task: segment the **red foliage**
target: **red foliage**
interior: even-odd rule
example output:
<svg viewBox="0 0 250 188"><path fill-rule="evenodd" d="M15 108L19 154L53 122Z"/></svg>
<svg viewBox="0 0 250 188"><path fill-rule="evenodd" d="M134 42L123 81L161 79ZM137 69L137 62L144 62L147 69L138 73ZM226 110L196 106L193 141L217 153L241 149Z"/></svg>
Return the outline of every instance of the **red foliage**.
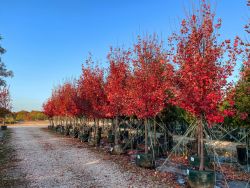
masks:
<svg viewBox="0 0 250 188"><path fill-rule="evenodd" d="M53 92L52 96L43 106L44 113L49 117L58 116L72 117L79 116L80 114L80 109L78 103L78 99L76 87L74 83L66 82L64 85L60 86L57 87Z"/></svg>
<svg viewBox="0 0 250 188"><path fill-rule="evenodd" d="M0 90L0 108L3 109L10 111L11 109L12 108L10 95L9 88L5 87L1 87Z"/></svg>
<svg viewBox="0 0 250 188"><path fill-rule="evenodd" d="M176 100L176 104L197 116L198 117L204 114L209 123L216 122L222 122L224 118L222 114L219 111L218 106L222 101L226 93L226 89L231 85L227 81L227 79L232 73L235 63L238 50L237 46L238 46L239 39L237 36L233 43L229 40L225 40L224 42L220 42L217 40L218 36L216 29L220 27L221 23L220 19L218 23L214 23L214 15L210 10L210 6L203 2L202 8L197 15L203 15L200 17L193 15L183 21L182 24L180 34L174 34L169 40L177 43L177 49L172 49L173 56L173 60L178 66L176 77L177 85Z"/></svg>
<svg viewBox="0 0 250 188"><path fill-rule="evenodd" d="M155 37L149 37L142 40L139 38L132 51L127 51L119 49L111 50L108 56L108 60L110 65L106 84L104 80L104 71L97 67L92 67L93 63L91 59L87 60L87 66L82 66L82 74L78 82L77 88L74 84L67 83L53 91L52 97L44 104L44 111L49 116L84 116L93 118L112 117L119 115L135 115L140 118L144 118L153 117L163 109L167 103L171 102L192 113L198 117L204 115L209 123L218 122L222 122L225 115L232 116L236 112L232 109L226 109L222 114L218 108L225 96L230 84L226 81L232 73L235 63L237 55L245 52L248 57L246 63L249 63L249 43L245 43L236 36L235 41L227 40L220 42L217 39L219 35L217 31L221 26L221 18L215 24L214 20L215 16L210 10L209 6L203 0L202 8L195 14L182 21L179 34L174 34L170 39L171 50L168 55L164 50L161 42ZM169 62L169 54L176 65L176 72ZM248 33L249 28L249 23L244 27ZM229 103L233 107L233 96ZM239 46L247 46L244 50ZM171 98L173 93L175 98ZM131 64L132 71L129 69Z"/></svg>
<svg viewBox="0 0 250 188"><path fill-rule="evenodd" d="M126 98L126 92L128 79L131 75L129 74L131 74L129 70L129 63L130 57L129 59L130 52L125 50L117 49L113 50L112 47L109 54L108 53L109 67L109 73L107 77L107 81L105 85L105 91L107 96L108 104L106 108L106 115L110 117L118 116L123 115L125 114Z"/></svg>
<svg viewBox="0 0 250 188"><path fill-rule="evenodd" d="M50 118L51 118L55 116L55 105L53 99L54 98L49 98L43 105L43 110L44 114Z"/></svg>
<svg viewBox="0 0 250 188"><path fill-rule="evenodd" d="M60 88L61 90L61 101L60 106L64 116L71 117L75 117L80 115L80 109L78 105L78 100L77 91L76 87L74 83L67 82Z"/></svg>
<svg viewBox="0 0 250 188"><path fill-rule="evenodd" d="M107 104L106 95L104 89L104 87L103 70L97 67L92 68L91 65L93 65L91 58L86 61L87 65L86 67L82 66L82 74L78 82L78 86L79 96L81 100L85 101L84 103L86 106L82 108L85 116L93 118L101 118L105 117L105 108Z"/></svg>
<svg viewBox="0 0 250 188"><path fill-rule="evenodd" d="M139 38L137 44L134 45L133 64L133 74L129 80L128 94L129 98L127 109L127 114L130 115L134 114L140 118L144 118L153 117L163 109L166 102L166 89L168 89L169 83L168 85L169 78L173 78L173 68L168 62L166 54L163 51L162 43L158 42L157 38L155 37L150 37L143 40Z"/></svg>

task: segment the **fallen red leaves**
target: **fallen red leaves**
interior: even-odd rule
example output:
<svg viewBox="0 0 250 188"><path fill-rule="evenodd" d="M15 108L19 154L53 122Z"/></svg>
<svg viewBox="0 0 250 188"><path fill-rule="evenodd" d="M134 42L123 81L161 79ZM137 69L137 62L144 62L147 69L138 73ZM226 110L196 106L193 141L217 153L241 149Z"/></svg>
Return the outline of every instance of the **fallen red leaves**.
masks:
<svg viewBox="0 0 250 188"><path fill-rule="evenodd" d="M231 165L226 164L222 164L221 167L216 166L216 171L219 171L223 173L227 181L228 180L232 180L245 181L249 181L250 177L250 174L239 170L239 169Z"/></svg>
<svg viewBox="0 0 250 188"><path fill-rule="evenodd" d="M170 159L172 163L173 162L177 164L188 165L189 165L189 162L187 157L185 156L175 156Z"/></svg>

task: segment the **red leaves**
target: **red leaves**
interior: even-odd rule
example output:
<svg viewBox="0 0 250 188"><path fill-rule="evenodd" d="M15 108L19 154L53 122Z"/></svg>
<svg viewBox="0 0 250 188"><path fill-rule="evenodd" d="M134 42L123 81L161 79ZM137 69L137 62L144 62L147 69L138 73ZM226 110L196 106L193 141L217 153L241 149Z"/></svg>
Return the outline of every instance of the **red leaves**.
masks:
<svg viewBox="0 0 250 188"><path fill-rule="evenodd" d="M128 94L130 100L128 103L127 114L134 113L137 117L141 118L145 118L152 117L158 114L164 107L166 100L166 95L165 91L170 88L169 80L173 77L173 68L168 62L167 56L163 51L162 47L162 43L158 42L157 37L150 37L143 40L139 38L137 44L134 45L134 52L133 56L135 57L133 60L133 73L129 80L128 84L130 92Z"/></svg>
<svg viewBox="0 0 250 188"><path fill-rule="evenodd" d="M10 95L9 88L8 88L4 86L5 87L0 87L0 116L1 118L5 118L6 115L10 113L11 109L12 108Z"/></svg>
<svg viewBox="0 0 250 188"><path fill-rule="evenodd" d="M215 28L218 29L220 29L222 22L223 21L219 18L217 22L217 24L215 24Z"/></svg>
<svg viewBox="0 0 250 188"><path fill-rule="evenodd" d="M55 106L54 102L52 98L48 99L43 105L43 110L44 114L50 118L51 118L56 115L54 114L56 113L55 110Z"/></svg>
<svg viewBox="0 0 250 188"><path fill-rule="evenodd" d="M240 119L243 120L247 119L248 115L248 113L244 112L242 113L240 113Z"/></svg>
<svg viewBox="0 0 250 188"><path fill-rule="evenodd" d="M82 74L78 82L78 87L79 97L82 102L82 107L81 105L82 113L80 113L84 116L94 118L101 118L105 116L106 96L104 89L103 70L97 67L93 68L90 66L94 64L90 58L88 61L87 59L87 67L82 66Z"/></svg>
<svg viewBox="0 0 250 188"><path fill-rule="evenodd" d="M231 109L225 109L223 112L224 115L228 117L231 117L235 115L235 110Z"/></svg>
<svg viewBox="0 0 250 188"><path fill-rule="evenodd" d="M10 95L9 88L5 87L1 87L0 90L0 109L10 110L8 111L10 111L12 107L11 104L11 100Z"/></svg>
<svg viewBox="0 0 250 188"><path fill-rule="evenodd" d="M230 40L226 40L220 44L217 40L217 35L215 30L219 28L221 24L221 20L216 24L213 23L214 18L214 14L211 13L210 8L204 1L203 6L197 15L201 12L202 18L198 19L195 15L191 15L186 21L184 26L182 21L182 25L187 32L183 33L183 28L182 27L179 35L174 34L173 38L177 44L177 51L173 58L179 67L177 71L176 82L178 85L176 95L176 104L188 111L198 116L205 114L207 119L210 123L215 122L223 122L223 116L219 115L219 111L218 107L225 95L225 90L228 86L227 79L231 74L235 64L238 42L237 37L232 48ZM229 58L223 62L220 60L225 59L225 55L229 55Z"/></svg>
<svg viewBox="0 0 250 188"><path fill-rule="evenodd" d="M217 164L216 167L216 171L218 171L222 172L225 177L226 180L232 180L245 181L249 181L250 177L249 173L240 171L235 167L231 165L225 164L223 164L219 166Z"/></svg>
<svg viewBox="0 0 250 188"><path fill-rule="evenodd" d="M189 165L189 162L187 156L182 156L176 155L170 159L172 163L173 162L174 164Z"/></svg>
<svg viewBox="0 0 250 188"><path fill-rule="evenodd" d="M78 105L78 99L76 87L74 83L67 82L61 86L58 86L53 92L52 96L43 106L44 113L49 117L58 116L74 117L79 115L80 111L80 109Z"/></svg>
<svg viewBox="0 0 250 188"><path fill-rule="evenodd" d="M129 64L130 59L129 57L130 53L131 52L120 49L115 49L114 51L111 47L111 50L108 56L109 64L109 72L105 86L105 90L107 97L108 103L109 101L107 108L106 107L107 115L108 115L113 117L118 115L119 116L124 115L126 110L125 111L126 101L126 95L127 91L128 77L130 77Z"/></svg>
<svg viewBox="0 0 250 188"><path fill-rule="evenodd" d="M223 113L218 109L226 95L226 91L232 86L227 81L232 74L238 55L244 54L244 61L249 62L249 42L244 42L238 37L233 40L226 40L219 43L217 30L221 27L221 19L214 23L215 14L211 13L210 6L203 1L201 8L198 12L183 20L179 34L174 33L169 39L170 51L164 51L162 43L158 41L157 37L149 37L144 39L138 38L138 42L133 46L133 50L112 49L108 55L109 67L109 74L104 78L104 71L98 67L94 67L91 59L87 60L87 66L82 66L82 74L78 81L77 86L65 84L54 91L52 96L44 106L45 113L49 116L57 115L78 116L78 115L95 118L120 116L125 115L129 116L134 115L140 118L145 118L155 116L165 107L166 103L172 103L198 116L204 115L210 123L218 122L222 122L224 116L232 116L234 112L231 108ZM249 66L244 66L246 71L242 72L242 77L249 75ZM176 71L169 62L175 63ZM244 29L249 30L249 24L247 24ZM232 98L230 105L234 106Z"/></svg>

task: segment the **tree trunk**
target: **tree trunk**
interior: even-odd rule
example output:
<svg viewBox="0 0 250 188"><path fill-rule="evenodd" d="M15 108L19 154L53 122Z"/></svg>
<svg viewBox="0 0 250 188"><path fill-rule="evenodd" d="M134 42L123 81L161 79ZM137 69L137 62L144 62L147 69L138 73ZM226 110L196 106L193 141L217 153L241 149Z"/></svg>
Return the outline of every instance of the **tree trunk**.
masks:
<svg viewBox="0 0 250 188"><path fill-rule="evenodd" d="M156 119L154 117L154 146L156 146Z"/></svg>
<svg viewBox="0 0 250 188"><path fill-rule="evenodd" d="M167 142L167 138L168 130L166 129L166 125L162 125L165 127L166 131L164 131L164 147L166 143Z"/></svg>
<svg viewBox="0 0 250 188"><path fill-rule="evenodd" d="M199 157L201 157L201 146L200 142L201 144L200 137L201 139L200 134L200 122L198 119L198 125L196 133L197 141L198 142L197 145L198 152L197 150L198 156Z"/></svg>
<svg viewBox="0 0 250 188"><path fill-rule="evenodd" d="M114 132L114 119L112 117L111 122L111 127L113 134Z"/></svg>
<svg viewBox="0 0 250 188"><path fill-rule="evenodd" d="M96 137L96 119L94 117L94 127L93 125L94 131L94 135L93 136L95 141Z"/></svg>
<svg viewBox="0 0 250 188"><path fill-rule="evenodd" d="M118 116L116 116L116 120L114 129L115 139L115 145L118 145L118 139L119 141L118 136L118 131L117 131L119 124Z"/></svg>
<svg viewBox="0 0 250 188"><path fill-rule="evenodd" d="M74 119L76 127L78 127L78 120L75 116Z"/></svg>
<svg viewBox="0 0 250 188"><path fill-rule="evenodd" d="M102 129L104 132L104 129L105 119L102 119Z"/></svg>
<svg viewBox="0 0 250 188"><path fill-rule="evenodd" d="M149 153L148 152L148 129L147 131L148 127L148 123L147 119L144 120L145 132L145 154Z"/></svg>
<svg viewBox="0 0 250 188"><path fill-rule="evenodd" d="M203 131L203 120L201 119L200 118L199 123L200 131L199 129L200 144L200 164L199 169L200 171L204 170L204 146Z"/></svg>

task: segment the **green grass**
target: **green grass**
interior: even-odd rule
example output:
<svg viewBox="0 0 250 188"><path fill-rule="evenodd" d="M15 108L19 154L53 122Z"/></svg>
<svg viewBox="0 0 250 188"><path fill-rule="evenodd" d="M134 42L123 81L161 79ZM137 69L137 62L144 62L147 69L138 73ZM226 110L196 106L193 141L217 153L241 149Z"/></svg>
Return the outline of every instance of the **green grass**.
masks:
<svg viewBox="0 0 250 188"><path fill-rule="evenodd" d="M5 164L8 160L8 156L10 156L12 148L11 150L11 148L8 143L9 143L9 142L11 135L10 130L8 129L4 131L0 131L2 132L2 138L0 138L0 170L4 165L5 167Z"/></svg>
<svg viewBox="0 0 250 188"><path fill-rule="evenodd" d="M14 173L16 175L13 175L13 167L15 168L15 167L17 160L15 155L15 151L11 146L10 142L11 138L11 130L9 129L6 130L1 132L4 133L0 139L0 188L5 187L3 188L14 187L27 187L27 186L24 175L23 176L22 172L16 171Z"/></svg>
<svg viewBox="0 0 250 188"><path fill-rule="evenodd" d="M0 146L0 187L11 187L10 184L11 181L7 176L6 172L8 168L9 164L10 157L13 151L10 146L9 142L11 137L11 133L9 129L8 129L4 131L1 131Z"/></svg>

